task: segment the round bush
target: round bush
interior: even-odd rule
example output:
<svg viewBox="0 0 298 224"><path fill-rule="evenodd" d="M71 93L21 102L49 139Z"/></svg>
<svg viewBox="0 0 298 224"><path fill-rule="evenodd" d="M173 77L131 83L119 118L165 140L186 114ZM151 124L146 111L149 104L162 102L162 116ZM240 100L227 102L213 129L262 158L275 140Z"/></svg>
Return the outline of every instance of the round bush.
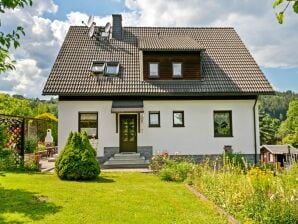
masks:
<svg viewBox="0 0 298 224"><path fill-rule="evenodd" d="M82 133L74 132L69 135L66 145L60 153L56 161L55 166L55 170L59 178L69 180L86 180L95 179L100 173L100 169L99 164L96 158L96 152L90 144L86 133Z"/></svg>

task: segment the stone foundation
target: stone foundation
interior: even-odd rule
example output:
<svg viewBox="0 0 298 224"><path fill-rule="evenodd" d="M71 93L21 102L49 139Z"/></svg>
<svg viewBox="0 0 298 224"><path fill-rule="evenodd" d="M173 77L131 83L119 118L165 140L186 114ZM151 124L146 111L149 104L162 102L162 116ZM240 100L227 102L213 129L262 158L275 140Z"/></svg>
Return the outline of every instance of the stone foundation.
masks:
<svg viewBox="0 0 298 224"><path fill-rule="evenodd" d="M104 156L102 157L98 157L98 161L102 164L109 159L115 155L113 154L120 153L120 148L118 147L104 147ZM151 160L153 154L153 150L152 146L138 146L137 151L137 153L140 153L140 155L145 157L145 160Z"/></svg>
<svg viewBox="0 0 298 224"><path fill-rule="evenodd" d="M184 160L195 163L201 163L205 161L208 158L212 161L216 160L221 161L222 161L222 154L211 154L209 155L170 155L170 158L174 158L179 160ZM241 154L242 157L250 164L255 164L255 155L253 154ZM259 163L259 161L260 155L257 155L257 163Z"/></svg>

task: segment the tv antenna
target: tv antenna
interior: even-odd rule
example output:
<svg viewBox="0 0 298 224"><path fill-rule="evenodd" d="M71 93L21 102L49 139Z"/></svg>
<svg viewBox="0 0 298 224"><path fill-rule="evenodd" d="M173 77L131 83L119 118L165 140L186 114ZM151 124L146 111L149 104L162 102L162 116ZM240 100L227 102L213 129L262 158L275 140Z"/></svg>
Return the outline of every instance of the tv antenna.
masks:
<svg viewBox="0 0 298 224"><path fill-rule="evenodd" d="M95 37L96 39L100 41L101 40L107 40L110 38L111 28L111 23L109 22L108 21L104 27L96 27L96 23L94 21L94 16L89 16L87 23L83 21L82 22L87 28L88 26L89 31L88 32L88 36L91 38Z"/></svg>
<svg viewBox="0 0 298 224"><path fill-rule="evenodd" d="M93 25L92 24L96 25L94 22L94 16L89 16L87 23L86 24L83 20L82 23L83 24L89 28Z"/></svg>
<svg viewBox="0 0 298 224"><path fill-rule="evenodd" d="M89 31L88 34L91 39L94 35L95 33L95 23L91 23L93 24L89 27Z"/></svg>

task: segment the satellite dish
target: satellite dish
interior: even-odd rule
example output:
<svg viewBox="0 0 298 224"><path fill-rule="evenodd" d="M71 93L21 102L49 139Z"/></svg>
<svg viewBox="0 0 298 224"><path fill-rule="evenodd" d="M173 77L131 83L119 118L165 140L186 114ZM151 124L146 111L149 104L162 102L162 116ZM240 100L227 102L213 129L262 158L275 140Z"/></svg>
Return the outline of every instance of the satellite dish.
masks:
<svg viewBox="0 0 298 224"><path fill-rule="evenodd" d="M94 16L89 16L88 20L86 25L90 28L94 22Z"/></svg>
<svg viewBox="0 0 298 224"><path fill-rule="evenodd" d="M104 31L105 33L109 33L111 26L110 22L106 22L108 23L105 25Z"/></svg>
<svg viewBox="0 0 298 224"><path fill-rule="evenodd" d="M89 29L89 36L91 39L94 35L95 31L95 25L96 24L92 23Z"/></svg>

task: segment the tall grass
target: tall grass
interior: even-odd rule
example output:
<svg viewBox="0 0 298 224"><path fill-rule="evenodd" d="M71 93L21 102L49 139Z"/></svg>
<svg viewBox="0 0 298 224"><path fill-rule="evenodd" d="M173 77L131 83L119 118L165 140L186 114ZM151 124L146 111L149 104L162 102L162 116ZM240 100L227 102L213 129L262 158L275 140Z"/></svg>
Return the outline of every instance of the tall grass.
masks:
<svg viewBox="0 0 298 224"><path fill-rule="evenodd" d="M223 165L214 163L210 167L210 162L206 160L204 164L194 165L192 171L189 175L189 181L201 192L218 205L233 215L244 223L298 223L298 164L294 164L291 168L280 173L276 173L270 170L256 167L249 168L244 161L243 165L234 159L225 159Z"/></svg>

